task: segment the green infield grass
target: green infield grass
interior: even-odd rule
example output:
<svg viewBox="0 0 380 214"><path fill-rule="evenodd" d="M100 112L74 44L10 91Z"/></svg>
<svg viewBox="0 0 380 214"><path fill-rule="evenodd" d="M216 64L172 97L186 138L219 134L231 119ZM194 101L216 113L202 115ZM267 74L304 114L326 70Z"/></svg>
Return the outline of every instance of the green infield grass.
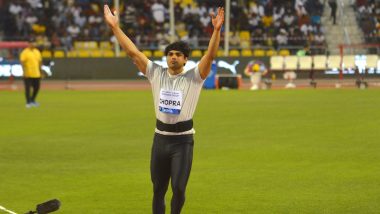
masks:
<svg viewBox="0 0 380 214"><path fill-rule="evenodd" d="M194 118L196 128L193 166L187 190L183 214L298 213L360 214L380 212L380 89L363 90L353 89L306 89L302 90L240 91L203 91ZM146 214L151 212L152 185L150 179L149 162L155 122L151 91L54 91L42 90L39 96L40 108L25 109L23 92L0 91L0 205L18 213L24 213L35 208L36 204L55 198L61 201L61 209L55 213L80 214L110 213L115 214ZM171 193L170 188L167 195L167 213L169 213Z"/></svg>

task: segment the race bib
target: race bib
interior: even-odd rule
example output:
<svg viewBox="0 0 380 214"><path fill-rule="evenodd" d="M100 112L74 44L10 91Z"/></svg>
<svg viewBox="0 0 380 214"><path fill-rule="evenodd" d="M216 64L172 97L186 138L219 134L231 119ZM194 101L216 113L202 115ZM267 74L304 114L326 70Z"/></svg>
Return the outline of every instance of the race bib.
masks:
<svg viewBox="0 0 380 214"><path fill-rule="evenodd" d="M159 110L164 113L170 114L174 114L176 115L180 114L181 109L182 105L182 92L180 91L172 91L161 89L160 91Z"/></svg>

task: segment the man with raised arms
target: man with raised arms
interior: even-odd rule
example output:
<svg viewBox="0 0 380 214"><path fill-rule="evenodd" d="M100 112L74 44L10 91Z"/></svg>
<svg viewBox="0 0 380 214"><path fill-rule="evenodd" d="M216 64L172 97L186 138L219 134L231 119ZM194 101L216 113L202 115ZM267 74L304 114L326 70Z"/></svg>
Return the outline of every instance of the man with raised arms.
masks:
<svg viewBox="0 0 380 214"><path fill-rule="evenodd" d="M173 193L171 204L171 213L176 214L180 213L185 201L185 192L192 165L194 140L193 136L195 132L192 120L203 84L211 69L212 62L216 56L220 41L220 34L224 18L224 9L219 7L216 14L210 14L212 19L212 24L214 28L206 54L202 57L198 65L188 71L184 71L184 66L188 59L190 52L188 44L182 41L173 43L167 46L165 50L168 68L165 68L149 60L134 44L119 27L119 21L117 17L116 11L111 12L107 4L104 7L104 16L107 23L110 27L121 46L137 67L145 76L149 80L152 89L156 119L156 125L151 155L151 177L154 192L152 210L154 214L161 214L165 213L165 196L170 180Z"/></svg>

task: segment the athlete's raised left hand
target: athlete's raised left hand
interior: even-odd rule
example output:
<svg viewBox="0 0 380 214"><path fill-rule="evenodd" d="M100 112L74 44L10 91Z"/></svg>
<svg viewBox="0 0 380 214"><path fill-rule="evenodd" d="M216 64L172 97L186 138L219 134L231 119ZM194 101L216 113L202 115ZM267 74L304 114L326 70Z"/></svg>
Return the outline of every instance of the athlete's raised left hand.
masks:
<svg viewBox="0 0 380 214"><path fill-rule="evenodd" d="M114 28L118 26L119 20L117 15L117 11L115 9L114 13L112 13L108 5L104 5L104 17L108 25L112 28Z"/></svg>
<svg viewBox="0 0 380 214"><path fill-rule="evenodd" d="M212 24L216 30L220 30L223 24L224 20L224 8L222 7L218 7L217 13L216 17L215 15L212 11L210 14L212 20Z"/></svg>

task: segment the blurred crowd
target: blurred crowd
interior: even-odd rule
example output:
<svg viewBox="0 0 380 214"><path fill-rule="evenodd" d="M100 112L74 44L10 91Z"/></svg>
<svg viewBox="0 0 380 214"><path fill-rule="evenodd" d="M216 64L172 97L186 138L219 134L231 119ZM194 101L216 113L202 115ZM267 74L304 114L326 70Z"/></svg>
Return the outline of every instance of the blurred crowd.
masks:
<svg viewBox="0 0 380 214"><path fill-rule="evenodd" d="M356 17L358 21L359 25L364 33L366 42L372 44L376 43L380 43L379 36L380 38L380 1L372 0L356 0L355 4L353 6L356 12Z"/></svg>
<svg viewBox="0 0 380 214"><path fill-rule="evenodd" d="M25 40L34 34L39 45L47 49L62 49L69 50L73 48L74 41L108 41L112 40L112 35L103 20L103 3L108 3L112 7L113 0L0 0L0 37L4 40ZM284 46L303 46L307 45L320 46L325 46L324 30L321 24L321 16L324 8L323 0L231 0L231 11L230 46L237 49L245 49L254 46L264 46L278 48ZM209 14L219 6L224 6L224 1L206 0L175 0L174 12L175 22L175 35L170 35L169 14L169 0L120 0L120 24L125 33L142 49L159 49L169 43L170 39L179 39L188 41L193 48L204 49L207 45L212 29L211 20ZM371 16L362 16L358 19L365 21ZM358 10L367 10L367 6L363 9L358 5ZM370 6L372 13L376 11ZM363 2L367 0L357 0Z"/></svg>

